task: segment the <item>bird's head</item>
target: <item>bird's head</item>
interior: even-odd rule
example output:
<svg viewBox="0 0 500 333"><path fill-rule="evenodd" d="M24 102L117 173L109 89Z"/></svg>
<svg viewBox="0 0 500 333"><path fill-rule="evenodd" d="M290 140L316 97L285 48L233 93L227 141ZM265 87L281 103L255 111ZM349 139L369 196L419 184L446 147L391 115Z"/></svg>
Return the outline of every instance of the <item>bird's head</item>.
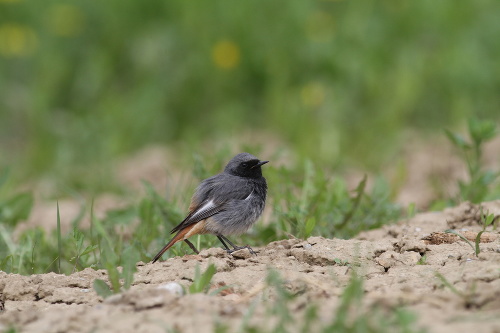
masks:
<svg viewBox="0 0 500 333"><path fill-rule="evenodd" d="M231 159L223 171L236 176L252 178L258 178L262 176L261 166L269 162L270 161L261 161L256 157L248 153L240 153Z"/></svg>

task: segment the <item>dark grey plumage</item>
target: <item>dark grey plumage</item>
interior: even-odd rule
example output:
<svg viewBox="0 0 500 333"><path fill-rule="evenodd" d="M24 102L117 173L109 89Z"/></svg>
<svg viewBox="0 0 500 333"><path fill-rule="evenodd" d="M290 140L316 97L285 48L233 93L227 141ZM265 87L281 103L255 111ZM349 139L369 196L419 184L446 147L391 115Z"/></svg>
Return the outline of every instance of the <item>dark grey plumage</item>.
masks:
<svg viewBox="0 0 500 333"><path fill-rule="evenodd" d="M188 216L177 226L171 231L177 235L154 257L153 262L159 259L164 252L178 241L184 240L197 253L197 249L186 239L195 234L203 234L208 233L216 235L229 252L239 248L233 245L225 236L242 234L252 226L263 212L267 193L267 181L262 175L261 166L269 161L262 161L248 153L240 153L231 159L222 173L203 180L197 188L192 198ZM226 242L233 246L233 250L228 249Z"/></svg>

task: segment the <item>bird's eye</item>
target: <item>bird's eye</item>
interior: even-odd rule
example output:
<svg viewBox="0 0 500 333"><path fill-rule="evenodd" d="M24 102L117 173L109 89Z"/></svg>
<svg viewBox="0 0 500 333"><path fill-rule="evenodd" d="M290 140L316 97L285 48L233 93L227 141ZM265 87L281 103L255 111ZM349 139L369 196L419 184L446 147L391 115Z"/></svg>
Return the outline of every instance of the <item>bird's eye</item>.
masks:
<svg viewBox="0 0 500 333"><path fill-rule="evenodd" d="M244 162L243 164L242 162L242 167L247 168L248 167L248 163Z"/></svg>

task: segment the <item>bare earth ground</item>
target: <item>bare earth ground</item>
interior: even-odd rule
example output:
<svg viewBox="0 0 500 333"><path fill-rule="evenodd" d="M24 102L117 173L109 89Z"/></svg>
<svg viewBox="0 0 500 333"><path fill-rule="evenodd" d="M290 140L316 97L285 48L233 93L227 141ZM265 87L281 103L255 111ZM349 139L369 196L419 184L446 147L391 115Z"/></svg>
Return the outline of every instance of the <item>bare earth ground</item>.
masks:
<svg viewBox="0 0 500 333"><path fill-rule="evenodd" d="M458 238L441 232L451 227L472 240L480 229L478 207L466 203L442 212L422 213L409 220L361 234L353 240L328 239L313 237L305 241L294 239L275 242L263 248L254 248L259 255L250 257L246 251L239 251L234 258L217 248L203 250L199 256L191 255L173 258L159 264L140 263L131 290L104 300L93 291L92 284L95 278L107 280L105 272L89 269L66 276L53 273L29 276L22 276L0 272L0 333L13 326L23 332L201 332L212 331L217 321L229 325L231 331L240 327L244 316L253 308L250 324L270 330L271 323L266 319L274 296L264 282L270 268L277 269L286 281L286 288L299 295L289 307L300 325L290 325L289 330L300 330L306 305L318 303L322 326L331 321L339 304L339 299L354 270L364 279L364 306L374 306L391 311L394 307L403 306L418 315L417 326L432 332L500 332L500 231L490 229L481 238L481 253L477 258L468 244ZM456 193L456 179L464 177L464 167L452 151L440 148L444 145L414 145L403 158L407 171L397 200L404 204L413 203L424 209L434 198L442 196L434 189L436 181L447 193L443 196L448 197ZM160 147L151 147L117 164L118 181L129 185L133 192L143 191L141 179L150 181L161 194L165 189L188 184L190 178L171 167L176 164L168 151ZM210 262L216 264L217 272L212 280L213 290L225 285L230 287L216 295L198 294L179 294L171 291L172 282L187 287L192 283L195 266L199 264L203 271ZM55 227L56 216L55 203L37 197L30 219L19 227L17 232L36 226L49 230ZM69 231L69 221L79 214L82 203L75 200L60 200L63 232ZM98 216L113 208L128 204L121 198L110 195L95 198L95 211ZM500 201L483 203L486 210L500 217ZM487 146L485 156L497 156L500 139ZM435 274L439 273L462 294L453 293ZM361 175L355 172L350 176L353 187L358 183ZM489 166L498 169L498 160L484 161ZM285 154L285 160L294 158ZM264 224L269 219L264 215ZM273 161L278 165L284 161Z"/></svg>
<svg viewBox="0 0 500 333"><path fill-rule="evenodd" d="M500 231L492 230L483 234L480 254L476 258L471 247L463 241L441 232L451 227L468 237L474 237L480 229L478 207L468 203L440 212L422 213L406 221L361 234L355 239L347 240L312 237L304 241L295 239L274 242L263 248L254 248L259 254L251 257L246 250L239 250L234 257L217 248L203 250L200 254L172 258L156 264L140 263L131 290L104 300L93 291L92 284L95 278L107 279L105 272L89 269L66 276L53 273L29 276L22 276L0 272L0 310L0 332L12 326L23 332L169 332L211 332L216 322L224 322L233 331L238 328L252 304L258 304L249 322L256 326L266 325L266 306L274 296L266 287L265 281L269 267L278 270L286 282L285 287L300 294L290 307L296 318L302 318L305 306L314 302L321 305L319 314L322 322L330 322L340 301L339 297L349 280L353 269L364 278L365 296L362 303L388 309L402 305L418 315L417 326L432 332L500 332ZM186 287L192 283L195 266L199 264L203 271L209 263L215 263L217 271L212 280L213 289L224 285L230 288L215 295L199 294L177 294L165 286L172 281ZM483 204L484 209L500 216L500 200ZM436 277L437 271L463 295L455 294ZM299 330L300 325L296 325L290 331ZM350 266L342 265L346 260Z"/></svg>

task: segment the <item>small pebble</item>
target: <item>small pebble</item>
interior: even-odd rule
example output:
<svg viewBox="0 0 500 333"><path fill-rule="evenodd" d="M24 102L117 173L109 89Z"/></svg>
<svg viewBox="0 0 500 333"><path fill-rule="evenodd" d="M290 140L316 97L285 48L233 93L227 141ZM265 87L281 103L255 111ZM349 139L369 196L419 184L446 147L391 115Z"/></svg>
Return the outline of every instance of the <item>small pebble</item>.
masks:
<svg viewBox="0 0 500 333"><path fill-rule="evenodd" d="M232 256L237 259L248 259L252 257L252 255L248 249L244 248L242 249L240 249L231 253Z"/></svg>
<svg viewBox="0 0 500 333"><path fill-rule="evenodd" d="M117 304L121 302L123 298L123 295L121 294L115 294L108 297L104 300L104 303L111 304Z"/></svg>
<svg viewBox="0 0 500 333"><path fill-rule="evenodd" d="M167 291L172 294L176 295L181 296L184 294L184 291L182 287L179 283L175 282L168 282L170 283L163 284L157 287L158 289L162 289Z"/></svg>

